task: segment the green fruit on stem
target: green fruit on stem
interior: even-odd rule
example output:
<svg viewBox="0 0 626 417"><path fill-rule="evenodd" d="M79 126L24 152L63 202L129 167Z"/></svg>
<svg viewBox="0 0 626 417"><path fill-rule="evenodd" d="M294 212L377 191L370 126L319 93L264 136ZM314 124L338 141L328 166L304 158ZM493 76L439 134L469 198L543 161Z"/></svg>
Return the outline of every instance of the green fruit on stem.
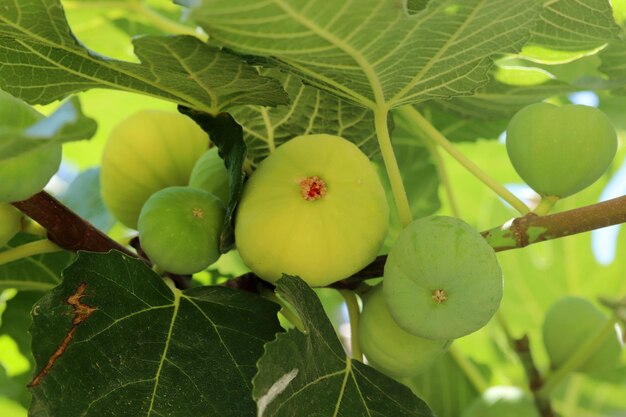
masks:
<svg viewBox="0 0 626 417"><path fill-rule="evenodd" d="M189 186L196 188L202 189L211 193L218 197L221 201L227 204L229 199L229 175L223 160L219 157L217 148L213 147L204 153L196 163L192 170L189 182Z"/></svg>
<svg viewBox="0 0 626 417"><path fill-rule="evenodd" d="M205 191L188 187L169 187L153 194L146 202L141 211L138 223L138 229L141 246L152 262L166 271L178 274L191 274L201 271L216 261L219 257L219 239L224 219L225 211L224 207L217 197Z"/></svg>
<svg viewBox="0 0 626 417"><path fill-rule="evenodd" d="M450 217L429 217L414 221L403 230L390 250L384 269L384 292L388 307L393 318L405 331L420 337L435 339L453 339L469 334L483 327L497 311L502 297L503 284L502 273L494 252L478 231L459 219Z"/></svg>
<svg viewBox="0 0 626 417"><path fill-rule="evenodd" d="M112 130L103 152L101 171L101 191L104 202L115 217L125 225L131 228L137 228L137 222L142 206L152 194L166 187L187 185L194 165L208 147L209 142L208 135L194 122L182 114L170 112L146 110L134 114L119 124Z"/></svg>
<svg viewBox="0 0 626 417"><path fill-rule="evenodd" d="M355 144L336 136L321 134L297 137L285 143L261 163L246 184L239 206L235 224L235 234L237 247L244 262L260 277L272 283L284 274L297 275L312 286L324 286L352 275L375 259L387 232L389 211L383 187L367 156Z"/></svg>
<svg viewBox="0 0 626 417"><path fill-rule="evenodd" d="M16 234L21 230L23 215L18 209L7 203L0 202L0 247L4 246Z"/></svg>
<svg viewBox="0 0 626 417"><path fill-rule="evenodd" d="M546 103L536 103L523 108L512 118L507 128L506 145L509 157L516 171L527 184L541 195L563 198L582 190L597 180L606 170L614 158L617 147L617 138L615 130L607 116L596 108L578 105L567 105L560 107Z"/></svg>
<svg viewBox="0 0 626 417"><path fill-rule="evenodd" d="M462 417L540 417L539 413L531 396L519 388L512 386L498 386L487 389L482 396L473 401L467 409L463 412Z"/></svg>
<svg viewBox="0 0 626 417"><path fill-rule="evenodd" d="M53 145L44 147L0 161L0 202L13 202L26 200L43 189L52 177L58 170L61 163L62 155L62 145Z"/></svg>
<svg viewBox="0 0 626 417"><path fill-rule="evenodd" d="M360 345L370 365L384 373L395 378L408 378L417 375L428 368L451 344L451 340L434 340L418 337L406 332L398 326L389 313L384 297L382 285L378 285L367 294L363 301L363 310L359 322L359 337Z"/></svg>
<svg viewBox="0 0 626 417"><path fill-rule="evenodd" d="M544 345L550 358L552 369L559 368L581 348L589 338L606 325L609 319L595 306L589 301L583 298L569 296L559 299L549 309L545 317L542 330L543 334ZM600 372L610 369L618 364L621 350L621 346L618 336L617 331L613 331L590 356L575 371L586 373Z"/></svg>

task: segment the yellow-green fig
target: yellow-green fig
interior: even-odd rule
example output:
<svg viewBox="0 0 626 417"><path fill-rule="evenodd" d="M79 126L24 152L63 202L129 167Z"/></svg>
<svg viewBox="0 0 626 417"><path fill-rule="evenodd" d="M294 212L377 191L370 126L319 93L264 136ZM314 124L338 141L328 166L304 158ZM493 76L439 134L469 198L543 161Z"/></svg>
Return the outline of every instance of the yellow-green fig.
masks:
<svg viewBox="0 0 626 417"><path fill-rule="evenodd" d="M188 117L178 113L152 110L145 110L134 114L116 126L111 132L103 152L101 170L101 191L104 202L115 217L126 226L136 229L140 211L145 202L153 193L167 187L187 185L194 165L208 147L209 142L208 135L194 122Z"/></svg>
<svg viewBox="0 0 626 417"><path fill-rule="evenodd" d="M516 171L527 184L541 195L563 198L582 190L597 180L606 170L614 158L617 147L617 136L615 130L607 116L601 111L595 108L581 105L567 105L560 107L546 103L536 103L521 109L511 120L507 128L506 145L509 157Z"/></svg>
<svg viewBox="0 0 626 417"><path fill-rule="evenodd" d="M559 368L583 346L587 340L607 324L609 319L594 305L588 300L578 297L568 296L558 300L551 306L546 314L542 328L544 345L549 356L552 368ZM621 351L621 346L617 331L612 331L600 344L594 352L581 364L574 371L586 373L600 372L610 369L618 364Z"/></svg>
<svg viewBox="0 0 626 417"><path fill-rule="evenodd" d="M189 187L167 187L155 193L149 197L141 211L138 223L138 228L141 247L155 264L166 271L178 274L191 274L201 271L216 261L220 257L219 246L219 237L223 226L225 210L223 205L217 197L205 191Z"/></svg>
<svg viewBox="0 0 626 417"><path fill-rule="evenodd" d="M21 229L23 215L18 209L7 203L0 202L0 247L4 246L8 241L12 239L14 235L18 233Z"/></svg>
<svg viewBox="0 0 626 417"><path fill-rule="evenodd" d="M402 231L390 250L384 269L384 292L387 305L394 320L406 331L417 336L434 339L453 339L469 334L483 327L497 311L502 297L503 285L502 272L493 249L489 246L480 233L461 220L453 217L436 216L419 219L411 223Z"/></svg>
<svg viewBox="0 0 626 417"><path fill-rule="evenodd" d="M262 161L245 186L235 221L236 244L243 260L256 274L267 281L274 282L284 274L297 275L312 286L323 286L350 276L375 259L387 233L389 210L383 187L367 156L354 144L338 136L319 134L297 137L285 143L266 159Z"/></svg>
<svg viewBox="0 0 626 417"><path fill-rule="evenodd" d="M196 163L191 173L189 182L189 186L196 188L202 189L211 193L218 197L221 201L227 204L229 199L229 175L223 160L219 157L217 148L213 147L204 153Z"/></svg>
<svg viewBox="0 0 626 417"><path fill-rule="evenodd" d="M29 198L43 189L52 177L58 170L61 163L62 155L62 145L55 145L40 148L24 153L8 159L0 160L0 202L13 202L25 200Z"/></svg>
<svg viewBox="0 0 626 417"><path fill-rule="evenodd" d="M367 293L363 301L363 309L359 322L359 337L360 345L370 365L384 373L395 378L406 378L415 376L429 367L451 344L451 340L440 339L436 340L421 338L408 333L398 326L389 313L384 297L382 283Z"/></svg>

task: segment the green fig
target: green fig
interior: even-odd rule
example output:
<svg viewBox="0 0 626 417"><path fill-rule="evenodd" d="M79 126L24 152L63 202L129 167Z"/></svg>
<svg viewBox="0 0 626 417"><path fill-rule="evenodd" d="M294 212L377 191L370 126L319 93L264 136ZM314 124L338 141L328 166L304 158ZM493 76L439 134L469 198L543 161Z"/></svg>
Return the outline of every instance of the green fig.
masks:
<svg viewBox="0 0 626 417"><path fill-rule="evenodd" d="M150 196L141 210L138 222L138 228L141 247L155 264L166 271L178 274L192 274L203 270L219 258L219 239L223 224L225 212L224 206L217 197L205 191L185 186L164 188Z"/></svg>
<svg viewBox="0 0 626 417"><path fill-rule="evenodd" d="M192 170L189 182L189 186L196 188L202 189L211 193L218 197L226 205L229 199L229 175L223 160L218 156L218 148L214 147L204 153L197 161Z"/></svg>
<svg viewBox="0 0 626 417"><path fill-rule="evenodd" d="M21 230L23 215L18 209L7 203L0 202L0 247L4 246L16 234Z"/></svg>
<svg viewBox="0 0 626 417"><path fill-rule="evenodd" d="M503 285L502 272L494 252L478 231L455 217L423 217L411 223L402 231L390 250L384 269L384 293L391 315L404 330L416 336L434 339L453 339L469 334L483 327L497 311L502 297Z"/></svg>
<svg viewBox="0 0 626 417"><path fill-rule="evenodd" d="M35 149L29 152L21 154L11 158L0 160L0 202L13 202L25 200L29 198L43 189L52 177L58 170L61 163L62 155L62 145L55 145Z"/></svg>
<svg viewBox="0 0 626 417"><path fill-rule="evenodd" d="M546 103L536 103L521 109L511 120L507 128L506 145L509 157L516 171L527 184L542 196L552 196L563 198L580 191L595 182L607 169L614 157L617 149L617 136L615 130L607 116L601 111L595 108L581 105L567 105L560 107Z"/></svg>
<svg viewBox="0 0 626 417"><path fill-rule="evenodd" d="M451 344L451 340L434 340L418 337L408 333L398 326L389 313L384 297L382 285L376 285L365 297L363 301L363 309L359 322L359 337L360 345L370 365L384 373L395 378L404 378L413 377L428 368Z"/></svg>
<svg viewBox="0 0 626 417"><path fill-rule="evenodd" d="M551 306L546 314L542 328L544 345L550 358L552 368L558 368L577 352L589 337L591 337L605 325L609 319L594 305L584 298L568 296L558 300ZM617 331L613 331L598 347L575 371L586 373L600 372L610 369L618 364L621 351L621 346Z"/></svg>

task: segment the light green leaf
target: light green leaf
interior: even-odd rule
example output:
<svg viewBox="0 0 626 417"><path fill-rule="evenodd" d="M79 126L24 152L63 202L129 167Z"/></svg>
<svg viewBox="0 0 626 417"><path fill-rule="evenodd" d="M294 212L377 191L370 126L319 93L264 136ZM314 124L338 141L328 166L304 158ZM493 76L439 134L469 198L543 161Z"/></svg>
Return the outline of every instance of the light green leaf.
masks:
<svg viewBox="0 0 626 417"><path fill-rule="evenodd" d="M363 364L346 356L343 348L315 293L304 281L295 277L284 276L277 283L277 292L293 305L298 312L305 328L305 334L294 329L279 335L276 340L266 345L265 354L258 362L258 372L253 381L253 395L257 403L257 417L280 416L369 416L375 417L434 416L426 404L412 394L407 387Z"/></svg>
<svg viewBox="0 0 626 417"><path fill-rule="evenodd" d="M369 108L390 108L435 98L466 95L487 81L487 73L495 54L517 52L527 40L540 8L536 0L473 0L457 1L431 0L426 9L417 14L409 15L403 3L386 0L346 0L330 2L326 0L274 0L259 2L235 3L230 0L202 0L191 14L209 34L212 42L245 53L263 57L271 55L273 62L300 76L308 83ZM194 5L197 1L177 0L181 4Z"/></svg>
<svg viewBox="0 0 626 417"><path fill-rule="evenodd" d="M115 220L104 204L100 192L100 168L93 168L83 172L76 177L62 197L62 202L84 219L88 221L100 230L106 233L114 226Z"/></svg>
<svg viewBox="0 0 626 417"><path fill-rule="evenodd" d="M0 68L0 87L32 104L45 104L65 97L70 94L93 88L109 88L144 94L213 113L237 104L275 105L286 102L286 97L277 81L259 76L254 68L246 64L237 56L208 46L193 36L178 36L170 37L148 36L134 40L135 52L142 62L138 64L113 60L99 55L86 48L72 35L59 0L25 0L17 3L12 0L0 0Z"/></svg>
<svg viewBox="0 0 626 417"><path fill-rule="evenodd" d="M626 41L616 41L610 43L609 46L598 54L602 61L599 70L606 74L613 83L613 92L622 95L626 94Z"/></svg>
<svg viewBox="0 0 626 417"><path fill-rule="evenodd" d="M9 263L0 266L0 289L13 288L20 290L46 291L52 288L60 282L61 271L67 266L74 256L71 252L60 252L41 255L25 258ZM32 236L24 234L19 234L1 249L4 250L14 248L22 244L37 240Z"/></svg>
<svg viewBox="0 0 626 417"><path fill-rule="evenodd" d="M532 38L522 51L523 56L538 62L550 63L554 64L568 62L596 52L608 42L617 38L621 30L615 23L610 2L606 0L545 0L541 18L532 31Z"/></svg>
<svg viewBox="0 0 626 417"><path fill-rule="evenodd" d="M273 339L280 329L276 315L278 306L256 295L223 287L199 287L182 292L172 289L140 260L127 257L117 252L102 254L82 252L74 263L63 272L63 283L47 294L36 304L32 327L33 351L37 366L37 375L31 382L33 397L29 416L103 416L115 410L116 416L249 416L254 414L255 405L250 395L256 362L262 354L264 343Z"/></svg>
<svg viewBox="0 0 626 417"><path fill-rule="evenodd" d="M378 152L373 115L370 111L317 89L304 85L296 75L287 75L274 70L264 73L281 81L290 98L291 105L272 108L256 106L248 106L237 108L231 113L242 125L250 159L258 161L266 157L277 147L296 136L301 135L324 133L338 135L353 142L366 154L371 157Z"/></svg>
<svg viewBox="0 0 626 417"><path fill-rule="evenodd" d="M78 99L74 97L64 103L53 113L47 117L41 115L25 103L0 90L0 132L0 161L45 147L54 146L64 143L89 138L95 133L96 125L95 121L83 115Z"/></svg>

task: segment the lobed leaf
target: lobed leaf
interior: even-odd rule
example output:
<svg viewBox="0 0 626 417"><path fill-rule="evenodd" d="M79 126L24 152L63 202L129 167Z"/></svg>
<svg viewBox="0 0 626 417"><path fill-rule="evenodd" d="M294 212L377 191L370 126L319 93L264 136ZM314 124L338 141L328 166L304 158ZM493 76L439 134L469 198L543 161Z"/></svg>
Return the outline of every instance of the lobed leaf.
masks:
<svg viewBox="0 0 626 417"><path fill-rule="evenodd" d="M148 36L134 39L135 54L141 60L139 64L115 60L102 56L84 47L74 36L69 27L59 0L0 0L0 87L31 104L46 104L65 97L70 94L94 88L108 88L143 94L214 113L233 105L242 104L274 105L286 102L286 96L276 81L259 75L255 69L243 62L241 58L227 52L209 46L192 36Z"/></svg>
<svg viewBox="0 0 626 417"><path fill-rule="evenodd" d="M433 416L427 405L421 400L413 395L407 387L363 364L346 356L342 346L315 293L305 282L296 277L283 276L277 283L277 292L296 308L304 325L304 334L294 329L279 335L276 340L266 345L265 354L258 362L258 372L253 381L253 395L257 403L257 417L302 415L311 416Z"/></svg>
<svg viewBox="0 0 626 417"><path fill-rule="evenodd" d="M409 15L405 3L386 0L345 0L330 2L323 0L276 0L242 3L229 0L176 0L180 5L195 6L192 15L209 34L211 42L248 54L264 57L271 56L271 61L288 71L300 75L306 82L340 97L368 108L390 108L437 98L467 95L488 80L487 73L495 54L518 52L530 35L529 30L534 24L541 6L534 0L470 0L464 1L430 0L426 8L417 14ZM411 2L412 9L422 2Z"/></svg>
<svg viewBox="0 0 626 417"><path fill-rule="evenodd" d="M32 329L33 350L38 372L30 384L33 397L29 416L101 416L113 413L117 416L160 415L191 416L195 415L246 416L254 414L254 403L249 395L256 362L262 353L264 343L272 339L280 329L276 316L278 306L255 295L223 287L199 287L182 292L172 289L140 260L127 257L118 252L103 254L81 252L74 263L63 272L63 283L47 294L36 305Z"/></svg>

